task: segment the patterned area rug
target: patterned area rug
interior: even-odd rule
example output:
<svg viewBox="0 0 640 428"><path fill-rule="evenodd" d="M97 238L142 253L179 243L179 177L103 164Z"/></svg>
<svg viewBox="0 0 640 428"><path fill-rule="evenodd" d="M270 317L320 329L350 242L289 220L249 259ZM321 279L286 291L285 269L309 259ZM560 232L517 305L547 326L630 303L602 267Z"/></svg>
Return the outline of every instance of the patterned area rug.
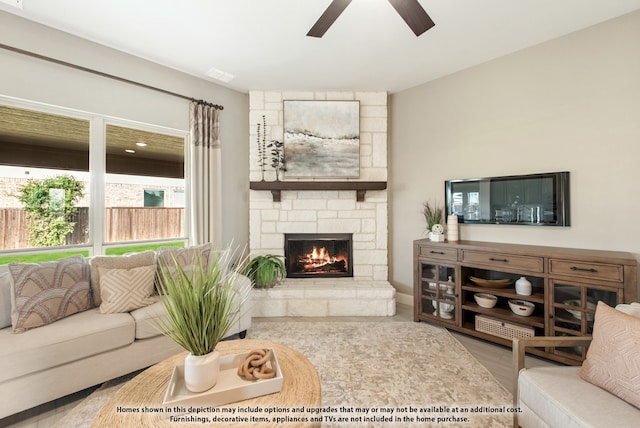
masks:
<svg viewBox="0 0 640 428"><path fill-rule="evenodd" d="M323 427L386 427L390 426L451 427L508 427L512 426L511 394L445 329L422 323L408 322L359 322L255 321L246 337L278 342L302 352L315 366L320 376L322 389L322 407L330 410L324 413ZM106 383L60 421L57 426L88 426L96 412L127 378Z"/></svg>

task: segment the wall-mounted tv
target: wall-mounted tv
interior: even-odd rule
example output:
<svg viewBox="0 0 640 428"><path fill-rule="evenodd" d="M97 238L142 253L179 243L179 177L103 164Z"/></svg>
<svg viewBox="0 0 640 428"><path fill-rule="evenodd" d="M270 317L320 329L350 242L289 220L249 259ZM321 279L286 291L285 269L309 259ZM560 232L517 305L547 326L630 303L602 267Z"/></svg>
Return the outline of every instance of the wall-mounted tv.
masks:
<svg viewBox="0 0 640 428"><path fill-rule="evenodd" d="M557 226L570 226L569 172L544 173L510 176L449 180L445 181L446 214L457 214L460 223Z"/></svg>

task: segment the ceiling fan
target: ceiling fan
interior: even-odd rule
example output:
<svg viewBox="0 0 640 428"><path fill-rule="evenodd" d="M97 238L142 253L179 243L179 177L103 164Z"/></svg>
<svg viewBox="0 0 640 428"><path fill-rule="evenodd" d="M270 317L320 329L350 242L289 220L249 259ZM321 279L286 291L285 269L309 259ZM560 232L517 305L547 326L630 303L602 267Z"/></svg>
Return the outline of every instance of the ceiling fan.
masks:
<svg viewBox="0 0 640 428"><path fill-rule="evenodd" d="M435 25L433 21L419 3L418 0L388 0L415 34L419 36L426 31ZM333 0L332 2L306 35L319 38L322 37L335 21L351 2L353 0Z"/></svg>

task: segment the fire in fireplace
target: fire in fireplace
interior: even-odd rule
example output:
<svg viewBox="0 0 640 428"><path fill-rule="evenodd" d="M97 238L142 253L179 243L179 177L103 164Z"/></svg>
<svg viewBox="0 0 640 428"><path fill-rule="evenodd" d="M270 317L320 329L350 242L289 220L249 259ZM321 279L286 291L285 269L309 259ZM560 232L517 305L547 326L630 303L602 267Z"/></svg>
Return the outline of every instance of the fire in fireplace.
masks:
<svg viewBox="0 0 640 428"><path fill-rule="evenodd" d="M297 278L338 277L353 277L352 260L352 234L285 234L285 262L287 270L287 277Z"/></svg>

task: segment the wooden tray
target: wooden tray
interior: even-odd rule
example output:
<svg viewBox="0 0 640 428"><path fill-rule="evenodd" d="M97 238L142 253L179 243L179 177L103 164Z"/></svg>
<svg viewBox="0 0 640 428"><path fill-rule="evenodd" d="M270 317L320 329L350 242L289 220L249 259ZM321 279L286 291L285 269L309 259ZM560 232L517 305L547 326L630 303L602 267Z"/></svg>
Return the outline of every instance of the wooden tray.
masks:
<svg viewBox="0 0 640 428"><path fill-rule="evenodd" d="M281 391L283 379L275 351L272 347L272 355L271 364L276 373L275 378L252 381L244 379L237 374L237 369L245 360L249 353L237 354L222 356L220 360L220 374L216 385L209 390L199 393L194 393L188 390L184 382L184 365L175 366L163 401L163 405L170 406L177 404L195 406L219 406Z"/></svg>
<svg viewBox="0 0 640 428"><path fill-rule="evenodd" d="M479 286L490 288L505 288L511 286L514 282L514 280L509 278L491 280L470 276L469 279L475 284Z"/></svg>

